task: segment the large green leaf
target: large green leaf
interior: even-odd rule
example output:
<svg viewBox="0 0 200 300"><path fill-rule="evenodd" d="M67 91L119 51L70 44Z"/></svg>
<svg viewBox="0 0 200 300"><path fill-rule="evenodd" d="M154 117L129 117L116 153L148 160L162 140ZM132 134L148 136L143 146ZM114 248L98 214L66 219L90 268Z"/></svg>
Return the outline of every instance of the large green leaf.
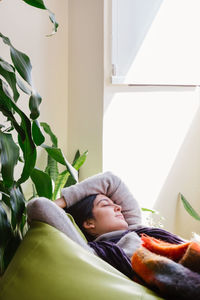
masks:
<svg viewBox="0 0 200 300"><path fill-rule="evenodd" d="M14 48L10 41L10 39L2 34L1 32L0 35L0 36L5 44L7 44L10 48L10 53L12 61L16 69L23 79L31 85L32 85L31 72L32 68L31 63L29 57L25 54L21 52Z"/></svg>
<svg viewBox="0 0 200 300"><path fill-rule="evenodd" d="M25 80L24 82L22 78L21 80L21 78L18 74L14 74L16 75L16 81L18 86L22 91L28 95L31 95L32 93L31 87L27 84L26 84Z"/></svg>
<svg viewBox="0 0 200 300"><path fill-rule="evenodd" d="M78 181L78 173L76 169L67 161L61 149L48 146L43 144L42 147L46 150L48 154L58 162L66 166L69 172L77 183Z"/></svg>
<svg viewBox="0 0 200 300"><path fill-rule="evenodd" d="M66 182L70 175L69 171L67 170L64 171L57 176L57 180L56 180L53 194L52 199L53 200L58 199L56 198L60 197L60 190L64 187Z"/></svg>
<svg viewBox="0 0 200 300"><path fill-rule="evenodd" d="M8 83L11 88L13 92L13 96L15 103L18 100L19 96L19 95L18 91L16 87L17 81L16 83L16 78L13 67L3 60L1 58L0 61L0 75L2 75ZM9 65L9 69L8 66L8 64Z"/></svg>
<svg viewBox="0 0 200 300"><path fill-rule="evenodd" d="M9 241L12 237L13 236L11 226L8 220L7 215L0 202L0 275L2 275L6 267L5 265L4 258L5 249Z"/></svg>
<svg viewBox="0 0 200 300"><path fill-rule="evenodd" d="M200 221L200 216L193 208L190 204L182 194L179 194L179 196L184 206L184 207L189 214L194 218L199 221Z"/></svg>
<svg viewBox="0 0 200 300"><path fill-rule="evenodd" d="M57 138L53 132L52 131L50 126L48 126L50 125L44 122L40 122L40 124L43 128L46 133L50 136L52 142L52 146L54 147L58 147L58 142Z"/></svg>
<svg viewBox="0 0 200 300"><path fill-rule="evenodd" d="M11 226L8 220L7 215L1 203L0 204L0 247L3 248L6 246L8 240L12 235L12 231Z"/></svg>
<svg viewBox="0 0 200 300"><path fill-rule="evenodd" d="M58 162L61 164L66 166L66 164L64 156L61 149L59 148L57 148L46 145L43 144L42 147L46 150L48 154Z"/></svg>
<svg viewBox="0 0 200 300"><path fill-rule="evenodd" d="M31 75L32 67L29 57L24 53L14 48L9 39L9 38L0 33L0 36L5 44L7 44L10 48L10 53L12 61L14 65L14 66L20 75L31 87L31 96L29 100L29 106L31 111L31 115L30 115L32 119L36 119L39 115L39 106L42 100L39 94L37 93L32 85L32 79ZM25 84L24 86L21 81L17 80L18 84L22 90L23 90L28 93L29 93L28 88L25 88Z"/></svg>
<svg viewBox="0 0 200 300"><path fill-rule="evenodd" d="M16 251L20 243L21 239L19 233L15 229L15 234L14 232L9 221L6 213L0 202L0 274L2 275L10 262ZM15 211L15 220L19 220L20 223L21 215L20 210L23 210L24 203L21 204L21 200L17 199L19 196L18 194L17 196L15 191L11 190L11 200L12 206ZM14 220L14 218L12 215L12 219ZM16 227L15 223L14 226Z"/></svg>
<svg viewBox="0 0 200 300"><path fill-rule="evenodd" d="M40 129L39 122L38 124L37 120L34 120L32 124L32 133L33 139L36 145L38 146L42 144L45 140L45 139Z"/></svg>
<svg viewBox="0 0 200 300"><path fill-rule="evenodd" d="M26 207L25 210L22 216L20 225L19 229L21 233L21 234L22 239L25 235L29 227L28 223L27 222L27 216Z"/></svg>
<svg viewBox="0 0 200 300"><path fill-rule="evenodd" d="M23 79L30 84L31 87L32 85L32 81L31 74L32 66L29 57L25 54L21 52L16 49L11 45L10 46L10 52L12 61L16 69Z"/></svg>
<svg viewBox="0 0 200 300"><path fill-rule="evenodd" d="M11 208L10 201L10 195L9 188L5 187L5 183L2 181L0 181L0 192L2 196L1 201L5 203L9 208Z"/></svg>
<svg viewBox="0 0 200 300"><path fill-rule="evenodd" d="M15 254L18 247L19 247L21 240L21 238L18 230L16 233L12 235L12 236L8 241L7 245L5 249L3 257L4 267L4 272Z"/></svg>
<svg viewBox="0 0 200 300"><path fill-rule="evenodd" d="M31 174L31 178L33 182L35 185L38 196L43 197L47 197L45 198L51 199L52 197L52 183L51 179L48 174L38 169L34 168Z"/></svg>
<svg viewBox="0 0 200 300"><path fill-rule="evenodd" d="M81 156L79 150L77 150L77 151L74 158L72 166L77 170L81 169L80 168L84 163L87 157L88 153L88 151L85 151ZM65 184L64 187L68 187L76 183L76 182L72 176L70 175Z"/></svg>
<svg viewBox="0 0 200 300"><path fill-rule="evenodd" d="M72 176L69 176L69 177L66 182L64 186L64 187L68 187L72 185L76 184L76 182Z"/></svg>
<svg viewBox="0 0 200 300"><path fill-rule="evenodd" d="M80 152L81 151L77 150L74 157L72 165L73 165L80 156Z"/></svg>
<svg viewBox="0 0 200 300"><path fill-rule="evenodd" d="M12 107L12 105L10 101L9 97L11 97L10 93L8 89L8 85L7 84L6 85L4 81L0 79L0 108L3 112L4 114L4 110L9 112L11 111ZM6 113L5 116L7 116Z"/></svg>
<svg viewBox="0 0 200 300"><path fill-rule="evenodd" d="M25 207L25 200L24 196L20 190L20 188L15 186L10 190L10 197L11 211L12 209L11 216L12 226L14 230L16 227L17 224L18 226L21 222L21 220Z"/></svg>
<svg viewBox="0 0 200 300"><path fill-rule="evenodd" d="M4 70L9 72L13 72L14 70L13 66L11 65L7 62L1 58L0 59L0 65Z"/></svg>
<svg viewBox="0 0 200 300"><path fill-rule="evenodd" d="M26 136L24 140L22 139L21 135L18 135L18 138L19 144L23 152L24 164L21 176L17 182L18 186L19 185L24 182L29 178L32 171L34 167L35 166L37 153L36 152L36 148L33 142L31 134L31 125L28 119L24 117L23 116L22 119L21 125L25 130L25 132Z"/></svg>
<svg viewBox="0 0 200 300"><path fill-rule="evenodd" d="M58 164L56 160L54 159L49 155L48 156L47 161L47 165L45 171L51 178L54 182L55 182L59 173L58 168Z"/></svg>
<svg viewBox="0 0 200 300"><path fill-rule="evenodd" d="M55 182L59 173L58 170L58 165L57 161L48 154L47 162L47 166L45 170L45 171L51 178L54 182ZM58 145L58 141L57 138L53 132L52 132L51 128L47 123L43 122L40 123L44 130L49 136L52 142L52 147L56 147L56 149Z"/></svg>
<svg viewBox="0 0 200 300"><path fill-rule="evenodd" d="M19 148L13 140L12 135L10 134L6 134L0 131L0 141L1 161L1 171L4 182L6 187L9 187L13 185L14 179L14 168L18 161L19 157Z"/></svg>
<svg viewBox="0 0 200 300"><path fill-rule="evenodd" d="M42 100L41 96L36 92L35 92L31 94L29 101L29 107L31 112L30 117L30 118L34 120L38 118L40 114L39 107L40 104Z"/></svg>
<svg viewBox="0 0 200 300"><path fill-rule="evenodd" d="M88 150L83 153L83 154L76 158L73 164L73 167L77 170L81 169L80 168L84 163L86 159L88 154Z"/></svg>
<svg viewBox="0 0 200 300"><path fill-rule="evenodd" d="M6 93L6 87L3 81L0 78L0 111L7 117L10 122L11 120L11 122L13 126L16 130L22 137L24 140L25 136L25 133L23 129L18 123L15 118L13 112L14 111L12 106L12 102L11 102L9 97L10 97L8 90Z"/></svg>
<svg viewBox="0 0 200 300"><path fill-rule="evenodd" d="M53 147L48 146L43 144L42 147L46 150L48 154L56 160L56 161L65 166L66 165L65 160L62 153L61 149Z"/></svg>
<svg viewBox="0 0 200 300"><path fill-rule="evenodd" d="M32 139L31 124L30 120L27 117L19 108L14 102L9 94L9 91L6 90L6 86L4 82L0 79L0 109L8 118L18 133L18 138L19 144L23 152L24 161L24 165L20 179L18 180L18 184L20 184L28 179L35 165L36 159L36 148L34 143ZM21 120L21 124L19 125L14 118L11 112L13 110L20 116Z"/></svg>
<svg viewBox="0 0 200 300"><path fill-rule="evenodd" d="M58 170L58 165L57 161L48 154L47 163L47 165L45 171L51 178L54 182L55 182L59 173ZM58 143L57 138L53 132L52 131L50 127L47 123L43 122L40 123L44 130L49 136L52 142L52 147L57 147Z"/></svg>
<svg viewBox="0 0 200 300"><path fill-rule="evenodd" d="M7 195L5 196L9 197L9 190L6 186L5 188L5 184L4 181L0 181L0 193L3 195Z"/></svg>
<svg viewBox="0 0 200 300"><path fill-rule="evenodd" d="M20 135L18 135L18 140L20 145L23 152L24 164L23 170L20 179L18 180L18 184L20 184L26 181L29 177L35 165L36 161L36 148L33 142L31 132L31 124L29 120L24 114L20 113L21 119L21 125L25 132L26 136L24 140L23 141Z"/></svg>
<svg viewBox="0 0 200 300"><path fill-rule="evenodd" d="M46 9L46 7L43 1L44 0L23 0L23 1L32 6L42 9Z"/></svg>

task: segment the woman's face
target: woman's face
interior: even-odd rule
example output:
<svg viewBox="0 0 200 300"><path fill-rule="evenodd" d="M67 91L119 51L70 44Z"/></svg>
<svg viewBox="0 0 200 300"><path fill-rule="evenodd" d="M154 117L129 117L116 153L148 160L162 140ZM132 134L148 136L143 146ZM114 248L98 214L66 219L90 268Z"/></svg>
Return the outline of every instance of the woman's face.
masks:
<svg viewBox="0 0 200 300"><path fill-rule="evenodd" d="M95 236L98 236L105 233L118 230L124 230L128 228L128 225L124 218L123 214L121 212L121 206L120 206L116 204L109 198L104 195L100 194L99 194L94 201L94 206L92 211L93 213L94 218L89 219L83 223L84 228L91 234Z"/></svg>

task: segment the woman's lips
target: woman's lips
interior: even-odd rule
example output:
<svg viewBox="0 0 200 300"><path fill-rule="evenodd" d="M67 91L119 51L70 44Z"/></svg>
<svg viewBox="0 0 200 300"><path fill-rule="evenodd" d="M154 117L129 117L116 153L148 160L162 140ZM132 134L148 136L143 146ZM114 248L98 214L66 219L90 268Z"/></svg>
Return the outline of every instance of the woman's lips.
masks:
<svg viewBox="0 0 200 300"><path fill-rule="evenodd" d="M119 218L120 218L124 220L124 216L121 214L115 216Z"/></svg>

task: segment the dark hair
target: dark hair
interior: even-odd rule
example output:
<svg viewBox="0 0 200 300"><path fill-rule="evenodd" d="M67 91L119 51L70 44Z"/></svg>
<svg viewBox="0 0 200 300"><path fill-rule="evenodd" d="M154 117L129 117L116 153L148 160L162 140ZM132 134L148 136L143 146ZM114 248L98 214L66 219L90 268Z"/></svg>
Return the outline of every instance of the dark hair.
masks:
<svg viewBox="0 0 200 300"><path fill-rule="evenodd" d="M68 208L64 208L65 211L71 215L74 219L76 223L83 233L88 241L92 241L95 237L88 233L84 227L83 226L84 221L85 221L91 218L94 218L92 210L93 210L94 204L94 200L97 198L95 197L99 194L93 194L91 195L86 197L82 199L81 200L70 207Z"/></svg>

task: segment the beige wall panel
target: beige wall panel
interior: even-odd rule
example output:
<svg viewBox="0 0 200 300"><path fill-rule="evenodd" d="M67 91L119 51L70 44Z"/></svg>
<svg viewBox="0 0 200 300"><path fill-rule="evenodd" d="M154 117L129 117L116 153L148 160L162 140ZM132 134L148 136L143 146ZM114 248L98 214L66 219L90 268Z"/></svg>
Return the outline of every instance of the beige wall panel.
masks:
<svg viewBox="0 0 200 300"><path fill-rule="evenodd" d="M102 128L103 106L103 1L99 0L71 0L69 3L69 97L68 136L68 156L72 159L77 149L81 151L89 150L87 161L80 171L80 179L90 176L102 170Z"/></svg>

